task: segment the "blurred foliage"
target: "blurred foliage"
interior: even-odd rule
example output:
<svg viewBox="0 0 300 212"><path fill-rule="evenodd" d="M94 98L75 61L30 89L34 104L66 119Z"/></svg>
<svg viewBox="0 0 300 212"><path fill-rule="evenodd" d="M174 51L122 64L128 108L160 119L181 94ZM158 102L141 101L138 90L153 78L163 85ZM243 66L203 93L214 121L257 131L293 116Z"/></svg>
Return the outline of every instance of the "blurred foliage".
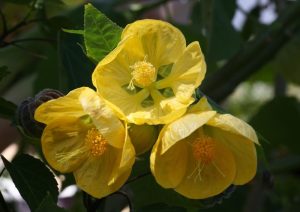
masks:
<svg viewBox="0 0 300 212"><path fill-rule="evenodd" d="M192 0L188 1L170 0L153 0L149 1L127 0L98 0L90 1L94 7L82 0L2 0L0 6L0 91L3 96L31 76L34 81L21 88L31 97L44 88L57 89L65 93L72 89L82 86L92 87L91 74L97 62L115 47L119 40L122 27L135 20L143 18L151 18L166 19L182 30L188 42L198 40L205 55L208 69L207 76L200 90L218 103L224 103L224 110L249 120L251 125L264 137L261 141L266 153L265 158L269 164L259 162L259 171L255 179L248 186L237 187L236 191L203 201L187 200L173 191L160 188L149 173L149 162L147 153L138 158L130 180L122 189L128 193L136 211L198 211L206 207L208 211L296 211L300 206L300 155L300 137L297 133L300 129L300 108L299 97L289 95L289 86L293 83L299 86L300 78L300 1L279 1L268 0L266 5L257 4L247 12L233 0ZM20 156L10 163L4 159L5 166L23 197L30 207L39 211L61 211L56 205L57 191L51 190L57 185L47 185L45 181L54 183L52 173L39 161L29 156ZM13 121L17 105L1 97L0 102L0 117ZM266 25L260 21L261 15L268 6L274 7L278 17L273 23ZM110 197L101 201L107 208L128 205L127 200ZM232 26L232 20L238 10L245 16L245 21L238 30ZM71 211L83 211L82 195L76 194ZM27 182L37 189L30 192L19 183L27 178L34 179ZM181 6L191 8L187 14L180 13ZM63 186L70 185L74 181L68 176ZM186 16L188 21L178 21L180 16ZM87 200L98 204L99 200ZM40 173L45 179L38 178ZM84 14L84 8L90 12ZM103 40L109 44L103 46ZM28 170L22 169L25 164ZM16 91L13 95L20 95ZM23 146L30 145L23 142ZM24 99L28 96L19 96Z"/></svg>

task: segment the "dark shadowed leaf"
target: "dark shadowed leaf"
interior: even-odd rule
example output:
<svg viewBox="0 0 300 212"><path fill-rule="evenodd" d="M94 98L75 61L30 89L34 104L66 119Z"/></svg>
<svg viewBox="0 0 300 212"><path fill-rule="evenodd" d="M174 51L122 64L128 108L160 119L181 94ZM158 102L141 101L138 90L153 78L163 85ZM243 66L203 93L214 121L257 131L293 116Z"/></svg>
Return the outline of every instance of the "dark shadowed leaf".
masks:
<svg viewBox="0 0 300 212"><path fill-rule="evenodd" d="M9 68L6 66L1 66L0 69L0 81L7 76L10 72L6 70Z"/></svg>
<svg viewBox="0 0 300 212"><path fill-rule="evenodd" d="M102 13L90 4L85 5L84 24L84 37L87 54L96 64L102 59L110 52L115 48L120 39L121 33L123 29L109 19Z"/></svg>
<svg viewBox="0 0 300 212"><path fill-rule="evenodd" d="M235 11L236 1L234 0L225 1L217 0L212 2L212 12L209 25L210 30L208 40L208 59L215 60L219 60L226 59L233 55L239 48L241 44L241 39L239 34L233 27L231 22L233 13Z"/></svg>
<svg viewBox="0 0 300 212"><path fill-rule="evenodd" d="M262 106L259 112L254 116L250 122L250 124L268 140L271 143L265 146L266 149L271 148L275 146L283 146L287 147L292 151L300 153L299 137L298 133L300 129L299 121L300 119L300 104L296 98L290 97L278 97L268 102L263 106Z"/></svg>
<svg viewBox="0 0 300 212"><path fill-rule="evenodd" d="M57 206L57 205L53 200L50 194L48 192L48 195L44 198L39 206L35 211L36 212L66 212L66 210Z"/></svg>
<svg viewBox="0 0 300 212"><path fill-rule="evenodd" d="M4 99L5 98L0 97L0 116L1 118L12 119L14 118L16 109L17 109L17 106L13 103Z"/></svg>
<svg viewBox="0 0 300 212"><path fill-rule="evenodd" d="M34 0L7 0L7 2L18 4L28 4L32 2Z"/></svg>
<svg viewBox="0 0 300 212"><path fill-rule="evenodd" d="M274 67L275 71L283 73L286 79L294 83L300 84L300 59L299 61L300 55L300 32L295 35L291 41L286 44L278 53L275 58L274 63Z"/></svg>
<svg viewBox="0 0 300 212"><path fill-rule="evenodd" d="M181 207L177 207L169 206L165 204L161 203L156 203L158 204L154 204L143 207L139 210L136 211L141 212L154 212L152 211L159 212L186 212L186 209L185 209Z"/></svg>
<svg viewBox="0 0 300 212"><path fill-rule="evenodd" d="M70 84L69 90L82 86L92 86L91 79L92 72L94 69L94 64L88 59L83 50L81 45L80 45L82 41L82 37L74 34L62 33L60 41L60 53L62 58L62 62L69 80Z"/></svg>
<svg viewBox="0 0 300 212"><path fill-rule="evenodd" d="M165 189L158 185L155 180L153 176L149 173L149 174L142 177L128 184L131 189L132 189L134 196L132 197L132 201L135 208L141 211L145 207L152 205L163 203L174 207L174 208L178 207L182 207L192 209L199 208L205 208L205 206L201 200L192 200L184 197L176 192L172 189ZM139 174L149 172L149 155L147 153L143 155L143 158L139 158L136 162L133 169L133 176L141 175Z"/></svg>
<svg viewBox="0 0 300 212"><path fill-rule="evenodd" d="M7 161L2 155L1 157L4 163L5 167L9 173L16 187L32 211L36 210L49 193L53 202L57 202L58 190L57 183L53 175L49 169L40 160L33 157L29 155L22 154L18 156L11 162Z"/></svg>

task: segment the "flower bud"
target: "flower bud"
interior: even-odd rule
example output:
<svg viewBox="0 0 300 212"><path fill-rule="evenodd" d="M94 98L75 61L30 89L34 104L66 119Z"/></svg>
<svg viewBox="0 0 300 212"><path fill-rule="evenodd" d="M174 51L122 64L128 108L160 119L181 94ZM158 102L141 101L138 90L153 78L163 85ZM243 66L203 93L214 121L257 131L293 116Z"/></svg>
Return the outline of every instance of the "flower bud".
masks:
<svg viewBox="0 0 300 212"><path fill-rule="evenodd" d="M129 127L129 135L131 139L131 141L135 148L136 154L139 155L148 151L153 145L157 139L158 135L158 126L150 125L137 125L131 124Z"/></svg>
<svg viewBox="0 0 300 212"><path fill-rule="evenodd" d="M21 103L18 107L16 115L16 119L17 125L19 125L22 129L23 133L28 136L35 137L40 137L42 133L45 126L45 125L41 123L36 121L34 118L34 114L37 107L43 103L44 103L52 99L55 99L60 97L64 95L59 91L52 89L45 89L41 91L34 97L35 98L29 97L22 102Z"/></svg>

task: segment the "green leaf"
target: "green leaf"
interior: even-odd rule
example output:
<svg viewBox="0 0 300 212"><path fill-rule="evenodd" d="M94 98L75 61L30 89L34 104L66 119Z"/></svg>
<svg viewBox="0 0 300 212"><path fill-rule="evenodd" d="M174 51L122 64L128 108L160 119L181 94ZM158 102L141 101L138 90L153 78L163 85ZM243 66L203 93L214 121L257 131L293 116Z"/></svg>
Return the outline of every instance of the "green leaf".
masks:
<svg viewBox="0 0 300 212"><path fill-rule="evenodd" d="M0 81L7 76L10 72L6 70L9 68L6 66L1 66L0 69Z"/></svg>
<svg viewBox="0 0 300 212"><path fill-rule="evenodd" d="M52 173L45 165L42 161L31 156L25 154L21 154L15 158L12 162L7 161L3 156L1 156L2 160L14 183L21 195L27 203L29 207L32 211L38 209L41 203L48 194L50 195L52 200L56 203L58 195L58 190L57 183Z"/></svg>
<svg viewBox="0 0 300 212"><path fill-rule="evenodd" d="M39 206L35 211L36 212L66 212L66 210L57 206L57 205L53 200L50 194L48 193L46 197L44 198Z"/></svg>
<svg viewBox="0 0 300 212"><path fill-rule="evenodd" d="M267 139L270 143L269 145L265 145L265 149L267 150L271 148L284 146L289 148L289 150L296 153L300 153L300 146L296 139L299 138L299 134L300 127L299 123L300 117L300 104L296 98L290 97L278 97L264 104L256 115L251 119L250 124Z"/></svg>
<svg viewBox="0 0 300 212"><path fill-rule="evenodd" d="M17 106L13 103L4 99L5 98L0 97L0 117L2 118L9 119L13 119L15 115L15 112L17 108Z"/></svg>
<svg viewBox="0 0 300 212"><path fill-rule="evenodd" d="M80 30L68 29L62 29L62 31L72 34L83 35L84 35L84 30Z"/></svg>
<svg viewBox="0 0 300 212"><path fill-rule="evenodd" d="M97 63L101 60L110 52L116 47L120 39L121 33L123 29L109 19L102 13L90 4L85 5L84 24L84 36L85 46L87 51L87 55L93 60L93 62Z"/></svg>

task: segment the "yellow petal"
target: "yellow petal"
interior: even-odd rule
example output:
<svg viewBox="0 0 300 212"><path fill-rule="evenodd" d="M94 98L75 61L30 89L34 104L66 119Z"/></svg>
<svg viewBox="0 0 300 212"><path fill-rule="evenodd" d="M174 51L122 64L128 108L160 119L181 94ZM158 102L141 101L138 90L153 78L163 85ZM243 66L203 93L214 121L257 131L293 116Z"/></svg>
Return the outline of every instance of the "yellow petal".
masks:
<svg viewBox="0 0 300 212"><path fill-rule="evenodd" d="M41 105L36 109L35 114L35 119L40 122L47 124L53 120L57 118L69 116L75 117L79 117L85 115L82 106L78 100L78 99L82 92L90 88L82 87L77 89L76 89L69 92L66 96L60 97L61 98L51 100Z"/></svg>
<svg viewBox="0 0 300 212"><path fill-rule="evenodd" d="M135 160L135 152L134 147L131 142L130 138L128 134L128 129L126 123L125 124L126 133L125 136L125 141L123 147L121 159L119 167L119 169L123 169L127 170L129 166L131 168Z"/></svg>
<svg viewBox="0 0 300 212"><path fill-rule="evenodd" d="M176 143L176 145L174 145L167 151L163 154L161 154L161 142L160 138L159 138L152 150L150 160L150 165L152 173L156 180L158 184L165 188L175 188L182 180L185 174L188 161L188 153L187 148L184 142L184 140Z"/></svg>
<svg viewBox="0 0 300 212"><path fill-rule="evenodd" d="M213 110L209 103L208 102L206 97L202 97L198 102L190 107L187 112L190 113L197 113L205 111L209 111Z"/></svg>
<svg viewBox="0 0 300 212"><path fill-rule="evenodd" d="M189 161L184 180L175 188L175 192L176 191L186 197L193 199L202 199L214 196L222 192L230 185L231 185L235 177L236 169L234 158L230 150L223 145L219 142L216 142L216 145L214 146L215 154L213 161L207 164L202 164L198 161L194 159L193 154L190 150L189 155Z"/></svg>
<svg viewBox="0 0 300 212"><path fill-rule="evenodd" d="M134 154L134 149L128 138L124 143L124 148L119 149L111 146L107 148L105 153L99 157L90 157L79 167L74 172L74 176L77 184L80 188L88 193L94 197L101 198L106 196L118 190L126 181L130 175L132 166L134 162L135 155Z"/></svg>
<svg viewBox="0 0 300 212"><path fill-rule="evenodd" d="M176 28L170 24L166 22L158 20L144 20L140 20L126 26L122 33L121 40L131 35L136 37L140 40L148 61L149 61L157 68L160 66L172 63L174 63L184 50L186 45L185 39L182 33Z"/></svg>
<svg viewBox="0 0 300 212"><path fill-rule="evenodd" d="M93 123L99 131L105 138L109 144L115 147L120 148L122 147L124 142L125 132L123 124L113 112L105 103L96 92L91 89L85 89L78 98L82 106L84 111L91 117Z"/></svg>
<svg viewBox="0 0 300 212"><path fill-rule="evenodd" d="M121 149L117 149L109 146L104 154L99 157L90 157L82 163L80 167L73 172L77 185L83 190L93 196L99 198L106 196L114 192L117 188L112 189L108 184L109 181L115 167L118 167L121 156Z"/></svg>
<svg viewBox="0 0 300 212"><path fill-rule="evenodd" d="M136 38L131 36L120 42L118 46L101 61L97 66L92 75L93 85L101 92L100 87L104 87L103 83L110 85L110 82L114 84L110 86L117 85L119 87L128 84L132 78L131 73L132 71L130 67L136 62L144 60L145 55L143 51L142 47L140 43Z"/></svg>
<svg viewBox="0 0 300 212"><path fill-rule="evenodd" d="M205 112L192 114L188 114L166 126L162 129L164 129L162 137L162 154L163 154L171 147L179 141L187 137L193 133L196 130L208 122L216 113L215 111L207 111Z"/></svg>
<svg viewBox="0 0 300 212"><path fill-rule="evenodd" d="M196 88L200 85L205 75L206 71L206 66L203 55L201 51L200 46L198 42L194 42L189 44L183 53L175 63L172 69L170 74L166 78L159 81L156 84L157 89L163 89L161 88L171 87L176 97L182 102L186 102L188 98L190 98L194 92Z"/></svg>
<svg viewBox="0 0 300 212"><path fill-rule="evenodd" d="M41 140L42 147L43 153L50 166L59 171L63 173L72 171L78 167L87 157L86 149L84 146L85 136L88 129L86 125L81 122L76 118L68 118L66 117L64 118L57 119L49 124L44 130Z"/></svg>
<svg viewBox="0 0 300 212"><path fill-rule="evenodd" d="M252 127L245 122L229 114L219 114L217 115L207 123L208 125L213 126L232 133L243 136L244 137L257 144L259 144L257 136L255 132Z"/></svg>
<svg viewBox="0 0 300 212"><path fill-rule="evenodd" d="M248 182L255 176L257 168L257 159L255 145L252 141L248 139L238 135L228 132L213 128L211 131L212 132L214 137L219 141L224 143L232 152L233 153L236 165L236 175L233 183L236 185L242 185Z"/></svg>

